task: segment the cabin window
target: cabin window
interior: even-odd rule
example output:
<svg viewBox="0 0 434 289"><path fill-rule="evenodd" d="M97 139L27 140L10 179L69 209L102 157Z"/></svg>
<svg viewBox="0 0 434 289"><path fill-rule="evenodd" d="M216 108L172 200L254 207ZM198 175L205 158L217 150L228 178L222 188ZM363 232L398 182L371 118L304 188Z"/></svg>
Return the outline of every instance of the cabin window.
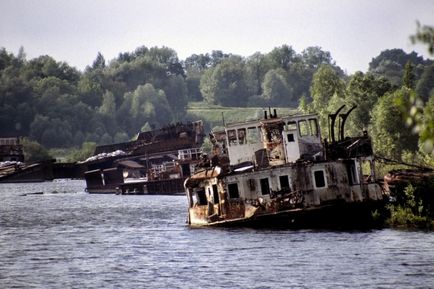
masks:
<svg viewBox="0 0 434 289"><path fill-rule="evenodd" d="M228 184L229 197L232 198L239 198L239 194L238 187L237 183L232 183L234 184Z"/></svg>
<svg viewBox="0 0 434 289"><path fill-rule="evenodd" d="M299 131L300 137L306 136L309 135L309 129L308 124L306 120L300 120L298 123L299 127Z"/></svg>
<svg viewBox="0 0 434 289"><path fill-rule="evenodd" d="M312 137L313 136L318 136L318 127L317 120L315 119L309 119L310 129Z"/></svg>
<svg viewBox="0 0 434 289"><path fill-rule="evenodd" d="M197 200L198 205L205 205L207 204L207 200L205 192L205 190L198 190L197 192L196 190Z"/></svg>
<svg viewBox="0 0 434 289"><path fill-rule="evenodd" d="M183 177L184 176L190 176L191 174L190 164L186 163L188 164L181 164L181 169Z"/></svg>
<svg viewBox="0 0 434 289"><path fill-rule="evenodd" d="M295 130L297 130L297 127L296 122L292 121L288 122L287 125L286 130L290 131Z"/></svg>
<svg viewBox="0 0 434 289"><path fill-rule="evenodd" d="M324 171L322 170L317 170L319 171L314 171L315 188L322 188L326 187L326 183Z"/></svg>
<svg viewBox="0 0 434 289"><path fill-rule="evenodd" d="M258 143L260 139L260 136L257 128L255 127L249 127L247 130L247 141L249 144Z"/></svg>
<svg viewBox="0 0 434 289"><path fill-rule="evenodd" d="M214 204L218 204L219 202L219 196L218 192L217 185L212 185L213 196L213 200Z"/></svg>
<svg viewBox="0 0 434 289"><path fill-rule="evenodd" d="M246 129L244 128L240 128L242 129L238 129L238 143L241 144L245 144L246 142Z"/></svg>
<svg viewBox="0 0 434 289"><path fill-rule="evenodd" d="M283 176L279 176L280 186L281 190L290 190L289 181L289 179L287 175L281 175Z"/></svg>
<svg viewBox="0 0 434 289"><path fill-rule="evenodd" d="M236 131L234 130L229 130L227 131L229 146L232 146L237 144L237 142Z"/></svg>
<svg viewBox="0 0 434 289"><path fill-rule="evenodd" d="M262 178L264 179L260 179L261 191L262 195L269 195L270 191L269 181L268 178Z"/></svg>
<svg viewBox="0 0 434 289"><path fill-rule="evenodd" d="M294 142L295 141L294 136L294 134L292 133L288 133L287 136L287 141L290 142Z"/></svg>

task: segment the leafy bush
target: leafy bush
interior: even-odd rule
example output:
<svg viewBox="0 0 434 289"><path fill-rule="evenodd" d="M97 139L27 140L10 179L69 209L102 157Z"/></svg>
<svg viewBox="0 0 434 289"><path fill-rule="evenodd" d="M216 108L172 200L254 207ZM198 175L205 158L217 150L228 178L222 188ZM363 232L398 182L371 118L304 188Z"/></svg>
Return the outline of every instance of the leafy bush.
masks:
<svg viewBox="0 0 434 289"><path fill-rule="evenodd" d="M434 186L432 178L418 183L421 187L416 187L410 183L402 190L395 191L396 197L395 201L388 205L387 208L390 213L390 217L387 221L388 224L394 227L417 228L424 228L429 229L434 228L434 223L433 219L434 213L432 210L433 195L432 194Z"/></svg>

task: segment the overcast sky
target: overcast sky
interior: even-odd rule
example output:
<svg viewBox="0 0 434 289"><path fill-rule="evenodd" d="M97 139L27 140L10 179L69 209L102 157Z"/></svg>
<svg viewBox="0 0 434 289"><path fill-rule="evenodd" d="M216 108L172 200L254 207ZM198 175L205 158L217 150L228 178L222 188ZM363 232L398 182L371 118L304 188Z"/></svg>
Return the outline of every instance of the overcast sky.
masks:
<svg viewBox="0 0 434 289"><path fill-rule="evenodd" d="M174 49L182 60L191 55L219 50L248 57L257 51L268 53L275 47L285 44L291 45L298 53L310 46L319 46L330 53L338 65L350 74L358 70L366 71L370 60L385 49L400 48L407 52L415 51L427 58L426 47L412 45L408 37L416 32L416 20L428 25L434 25L434 0L380 0L376 1L362 0L249 0L87 0L0 0L0 46L16 54L20 46L24 47L28 59L47 54L59 61L65 61L81 70L92 63L99 51L108 60L114 59L120 52L130 52L141 46L166 46Z"/></svg>

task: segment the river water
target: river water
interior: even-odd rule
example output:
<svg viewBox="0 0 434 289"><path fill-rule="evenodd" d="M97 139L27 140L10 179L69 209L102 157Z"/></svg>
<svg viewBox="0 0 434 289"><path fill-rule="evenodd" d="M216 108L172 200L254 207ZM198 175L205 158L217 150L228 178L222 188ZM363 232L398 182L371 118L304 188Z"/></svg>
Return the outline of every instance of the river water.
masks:
<svg viewBox="0 0 434 289"><path fill-rule="evenodd" d="M0 184L0 288L434 288L434 232L392 230L352 231L234 229L191 229L185 225L187 202L183 196L148 196L91 195L84 192L85 182L76 180L59 180L54 182L19 184Z"/></svg>

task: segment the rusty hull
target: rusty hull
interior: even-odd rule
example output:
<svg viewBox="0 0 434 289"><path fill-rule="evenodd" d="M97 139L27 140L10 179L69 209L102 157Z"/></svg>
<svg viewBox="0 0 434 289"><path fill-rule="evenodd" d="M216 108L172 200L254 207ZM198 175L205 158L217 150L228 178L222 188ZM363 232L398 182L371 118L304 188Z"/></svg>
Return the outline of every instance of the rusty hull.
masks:
<svg viewBox="0 0 434 289"><path fill-rule="evenodd" d="M263 169L253 170L241 173L230 173L202 180L187 189L187 194L194 194L194 188L201 188L207 193L213 185L217 185L219 193L219 201L215 204L211 193L207 194L207 203L202 205L192 202L189 212L189 224L193 226L200 226L240 224L253 223L266 220L278 226L277 222L288 223L288 218L292 219L296 215L304 214L325 209L329 210L337 204L343 208L355 205L361 205L365 203L378 201L382 199L382 192L380 186L375 182L368 183L364 181L353 185L349 185L348 167L345 162L302 162ZM315 187L314 171L324 171L326 187L322 188ZM228 184L238 183L239 198L229 198ZM283 175L287 175L290 181L290 188L280 189L279 177ZM267 178L269 182L269 192L261 192L261 186L258 180Z"/></svg>

